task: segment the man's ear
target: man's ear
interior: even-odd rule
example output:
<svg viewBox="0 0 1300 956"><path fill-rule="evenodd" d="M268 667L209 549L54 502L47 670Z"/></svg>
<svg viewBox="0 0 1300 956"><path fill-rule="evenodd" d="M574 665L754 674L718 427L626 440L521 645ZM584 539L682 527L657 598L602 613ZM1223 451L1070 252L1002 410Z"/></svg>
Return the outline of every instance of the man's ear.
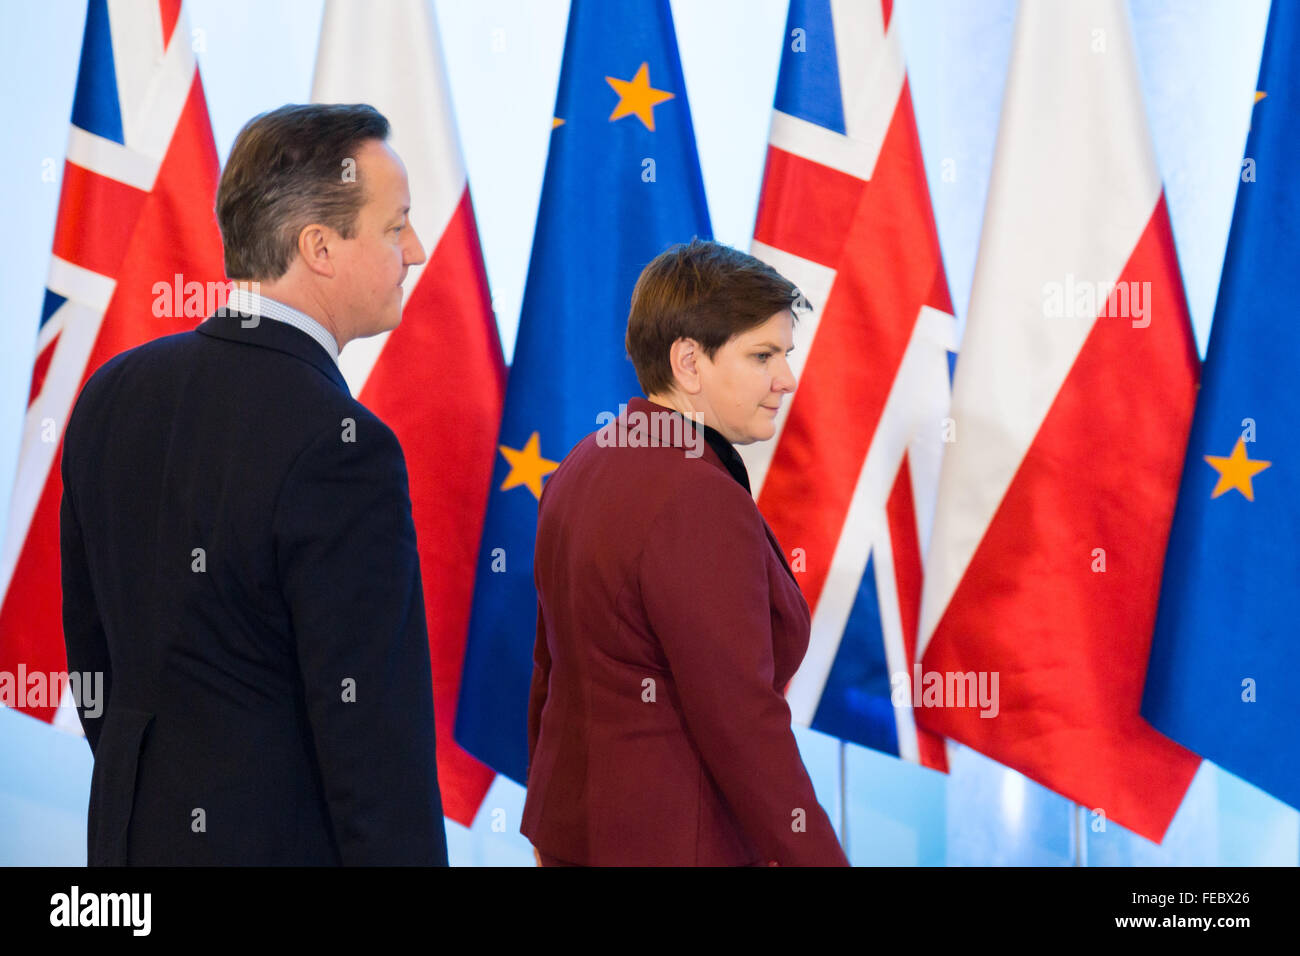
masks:
<svg viewBox="0 0 1300 956"><path fill-rule="evenodd" d="M698 363L703 351L699 343L692 338L683 337L676 340L670 348L670 368L679 387L688 394L698 394L702 388Z"/></svg>
<svg viewBox="0 0 1300 956"><path fill-rule="evenodd" d="M337 237L333 230L321 224L314 223L306 226L299 233L297 247L298 253L312 272L327 278L332 278L335 274L335 265L331 255L332 247Z"/></svg>

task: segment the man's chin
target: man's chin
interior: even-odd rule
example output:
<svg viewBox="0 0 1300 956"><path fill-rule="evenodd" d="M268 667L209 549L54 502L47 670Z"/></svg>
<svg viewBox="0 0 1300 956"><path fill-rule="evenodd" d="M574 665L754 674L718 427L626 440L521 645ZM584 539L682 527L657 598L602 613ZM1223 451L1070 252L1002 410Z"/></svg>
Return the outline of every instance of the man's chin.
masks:
<svg viewBox="0 0 1300 956"><path fill-rule="evenodd" d="M381 323L377 324L369 329L358 334L356 337L360 339L369 338L382 333L389 332L397 328L401 322L401 312Z"/></svg>

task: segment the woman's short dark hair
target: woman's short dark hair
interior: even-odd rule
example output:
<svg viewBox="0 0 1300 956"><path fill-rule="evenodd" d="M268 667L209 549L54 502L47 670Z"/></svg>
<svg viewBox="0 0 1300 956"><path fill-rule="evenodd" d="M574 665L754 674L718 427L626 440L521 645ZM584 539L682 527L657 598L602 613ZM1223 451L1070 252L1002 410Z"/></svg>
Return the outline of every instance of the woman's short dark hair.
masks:
<svg viewBox="0 0 1300 956"><path fill-rule="evenodd" d="M641 386L647 395L668 392L674 383L669 354L673 343L683 337L696 340L711 360L721 346L737 335L763 324L778 312L788 308L797 319L796 310L807 306L794 284L755 257L714 241L694 239L690 242L674 245L651 261L642 272L633 290L626 334L626 347Z"/></svg>
<svg viewBox="0 0 1300 956"><path fill-rule="evenodd" d="M222 237L226 275L232 279L275 280L284 274L291 264L302 228L316 222L330 227L346 239L352 237L358 213L364 201L364 190L358 178L356 152L367 140L386 140L390 128L387 119L371 106L363 104L290 104L257 116L244 126L235 140L216 193L216 214Z"/></svg>

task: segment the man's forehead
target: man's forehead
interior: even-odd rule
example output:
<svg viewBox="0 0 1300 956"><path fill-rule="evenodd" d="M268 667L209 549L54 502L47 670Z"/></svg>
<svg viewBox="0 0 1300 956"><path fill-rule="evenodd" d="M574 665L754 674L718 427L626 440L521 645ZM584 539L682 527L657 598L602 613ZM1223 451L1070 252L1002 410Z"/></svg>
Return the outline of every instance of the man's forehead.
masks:
<svg viewBox="0 0 1300 956"><path fill-rule="evenodd" d="M368 199L381 209L384 215L403 216L411 205L408 180L404 165L397 154L386 142L371 139L359 150L358 163L362 175L357 178L366 180Z"/></svg>
<svg viewBox="0 0 1300 956"><path fill-rule="evenodd" d="M387 142L372 139L367 141L358 148L357 153L358 165L362 167L374 177L399 179L404 185L406 180L405 166L398 155Z"/></svg>

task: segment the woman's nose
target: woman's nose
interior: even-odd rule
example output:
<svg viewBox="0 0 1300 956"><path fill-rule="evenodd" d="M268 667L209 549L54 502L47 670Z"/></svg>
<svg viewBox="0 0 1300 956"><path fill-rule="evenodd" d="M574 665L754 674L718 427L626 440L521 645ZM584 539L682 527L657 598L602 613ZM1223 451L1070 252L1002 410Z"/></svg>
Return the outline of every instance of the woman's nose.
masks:
<svg viewBox="0 0 1300 956"><path fill-rule="evenodd" d="M787 360L783 359L781 365L781 372L773 382L774 390L785 392L792 392L796 389L797 381L795 376Z"/></svg>

